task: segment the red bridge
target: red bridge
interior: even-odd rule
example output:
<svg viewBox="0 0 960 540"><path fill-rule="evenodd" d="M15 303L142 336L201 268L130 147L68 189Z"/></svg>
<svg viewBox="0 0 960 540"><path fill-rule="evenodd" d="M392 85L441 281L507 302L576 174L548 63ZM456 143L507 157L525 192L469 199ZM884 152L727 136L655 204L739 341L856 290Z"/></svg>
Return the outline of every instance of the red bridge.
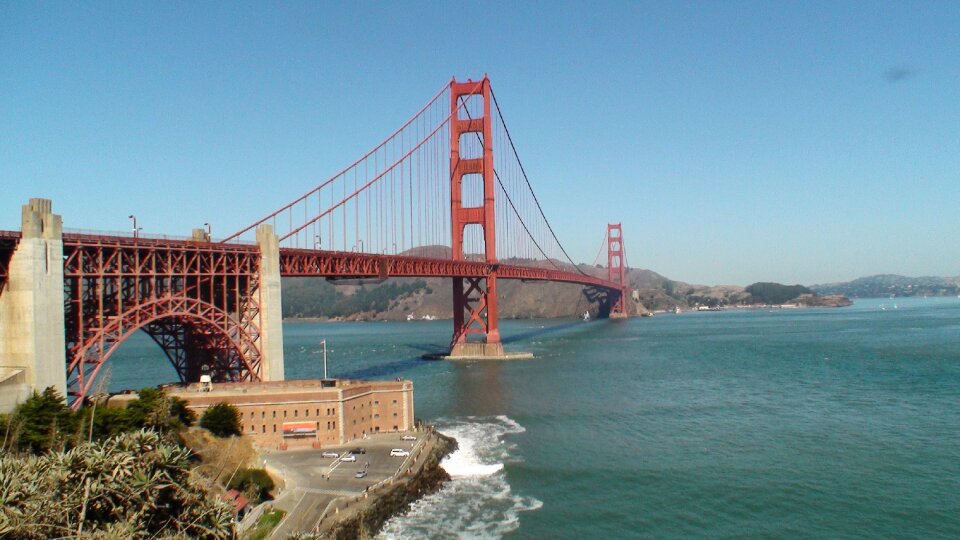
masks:
<svg viewBox="0 0 960 540"><path fill-rule="evenodd" d="M32 390L53 385L70 394L77 405L94 390L94 377L125 338L142 329L165 351L182 381L195 381L205 372L217 380L279 380L283 378L280 276L374 279L397 277L452 277L455 306L450 357L503 357L498 326L497 280L510 279L563 282L584 285L586 294L600 301L602 315L625 317L626 265L620 225L608 225L606 243L608 255L606 278L587 274L570 259L547 220L519 158L488 79L450 83L387 139L347 168L290 203L221 241L212 240L207 230L195 229L191 239L147 237L135 229L131 235L63 232L60 217L53 214L50 201L35 199L23 208L22 232L0 232L0 387L0 391L18 400Z"/></svg>

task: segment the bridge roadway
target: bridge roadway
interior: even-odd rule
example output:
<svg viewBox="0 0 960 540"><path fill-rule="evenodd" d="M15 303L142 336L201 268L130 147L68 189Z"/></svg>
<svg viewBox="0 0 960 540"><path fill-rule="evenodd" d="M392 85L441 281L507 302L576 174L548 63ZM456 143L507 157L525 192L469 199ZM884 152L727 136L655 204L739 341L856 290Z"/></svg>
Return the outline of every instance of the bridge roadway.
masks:
<svg viewBox="0 0 960 540"><path fill-rule="evenodd" d="M483 278L495 272L499 279L518 279L528 281L549 281L562 282L620 291L620 286L609 281L580 273L533 266L410 256L287 248L280 248L280 274L285 277L321 277L386 279L392 277L458 277ZM64 232L63 239L65 256L72 248L95 245L134 250L145 249L220 251L230 253L258 253L257 244L207 242L175 239L74 233ZM0 291L6 280L7 264L20 236L20 231L0 231Z"/></svg>

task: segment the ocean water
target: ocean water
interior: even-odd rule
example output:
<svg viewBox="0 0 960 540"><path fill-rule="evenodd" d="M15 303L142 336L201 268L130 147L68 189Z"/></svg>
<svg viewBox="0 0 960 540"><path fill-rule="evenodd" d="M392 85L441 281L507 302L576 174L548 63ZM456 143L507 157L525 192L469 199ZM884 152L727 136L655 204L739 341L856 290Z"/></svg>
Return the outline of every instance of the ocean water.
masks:
<svg viewBox="0 0 960 540"><path fill-rule="evenodd" d="M450 322L372 323L298 323L284 325L288 378L317 377L322 373L318 342L327 338L330 375L361 378L411 378L415 383L415 414L460 440L460 449L443 463L454 480L387 524L380 538L752 538L960 538L960 298L859 300L849 308L689 313L623 321L504 321L501 326L508 350L535 352L536 360L505 363L455 363L421 361L418 355L442 349L449 338ZM139 337L126 343L111 360L110 388L138 387L173 378L172 369L151 340Z"/></svg>

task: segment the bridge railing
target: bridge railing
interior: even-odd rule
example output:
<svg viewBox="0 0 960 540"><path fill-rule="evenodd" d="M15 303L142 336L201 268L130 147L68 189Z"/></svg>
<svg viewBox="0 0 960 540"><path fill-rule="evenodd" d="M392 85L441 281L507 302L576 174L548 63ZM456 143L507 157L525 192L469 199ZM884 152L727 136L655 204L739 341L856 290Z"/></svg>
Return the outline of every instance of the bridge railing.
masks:
<svg viewBox="0 0 960 540"><path fill-rule="evenodd" d="M184 242L196 240L192 236L146 233L140 232L136 235L131 231L110 231L86 229L64 228L63 234L87 237L106 237L135 238L149 240ZM211 239L211 243L224 243L234 245L255 245L255 242L237 238L227 241L215 239ZM4 231L0 231L1 237ZM16 233L18 237L20 233Z"/></svg>

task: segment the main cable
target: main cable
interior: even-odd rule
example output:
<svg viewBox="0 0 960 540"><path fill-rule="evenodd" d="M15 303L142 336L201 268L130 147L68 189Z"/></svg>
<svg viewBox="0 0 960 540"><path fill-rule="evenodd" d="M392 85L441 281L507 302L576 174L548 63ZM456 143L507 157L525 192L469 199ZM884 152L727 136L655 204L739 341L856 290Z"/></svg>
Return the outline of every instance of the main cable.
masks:
<svg viewBox="0 0 960 540"><path fill-rule="evenodd" d="M539 211L551 234L565 256L570 263L577 271L586 276L587 274L581 270L568 254L562 244L557 237L545 215L539 202L533 190L514 144L508 128L502 114L492 86L491 85L490 91L500 119L509 142L528 188Z"/></svg>

